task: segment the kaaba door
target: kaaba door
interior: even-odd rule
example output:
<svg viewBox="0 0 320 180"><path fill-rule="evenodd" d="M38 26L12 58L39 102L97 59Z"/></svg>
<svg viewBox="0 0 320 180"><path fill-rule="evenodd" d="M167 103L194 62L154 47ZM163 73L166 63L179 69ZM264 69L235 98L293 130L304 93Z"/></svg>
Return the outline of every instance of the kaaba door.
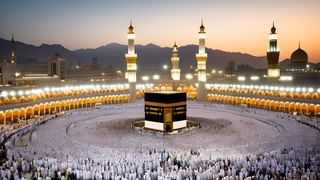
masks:
<svg viewBox="0 0 320 180"><path fill-rule="evenodd" d="M164 117L163 123L164 121L164 126L163 128L165 132L171 132L173 129L173 125L172 118L173 120L172 112L172 108L164 108L164 114L163 119Z"/></svg>

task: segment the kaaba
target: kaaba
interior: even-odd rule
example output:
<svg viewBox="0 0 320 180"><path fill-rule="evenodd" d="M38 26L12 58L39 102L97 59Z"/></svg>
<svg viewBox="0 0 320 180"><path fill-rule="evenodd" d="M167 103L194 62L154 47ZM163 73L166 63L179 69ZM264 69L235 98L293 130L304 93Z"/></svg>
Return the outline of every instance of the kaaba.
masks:
<svg viewBox="0 0 320 180"><path fill-rule="evenodd" d="M180 129L185 128L187 123L186 118L186 114L187 110L186 101L187 97L185 92L165 91L161 91L157 92L145 92L145 129L154 130L164 132L169 132Z"/></svg>

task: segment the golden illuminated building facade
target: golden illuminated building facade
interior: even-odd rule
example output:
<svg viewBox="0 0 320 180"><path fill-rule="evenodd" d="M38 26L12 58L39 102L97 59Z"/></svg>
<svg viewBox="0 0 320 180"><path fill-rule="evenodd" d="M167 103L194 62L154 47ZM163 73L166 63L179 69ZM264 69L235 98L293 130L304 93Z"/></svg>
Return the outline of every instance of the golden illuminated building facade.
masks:
<svg viewBox="0 0 320 180"><path fill-rule="evenodd" d="M128 52L125 56L127 64L127 76L128 80L130 97L129 101L131 102L135 102L137 98L136 95L136 69L137 71L136 64L137 54L135 54L135 49L134 42L135 36L134 29L131 22L130 21L130 25L128 29L130 31L127 33L128 43Z"/></svg>
<svg viewBox="0 0 320 180"><path fill-rule="evenodd" d="M273 27L271 28L271 32L269 35L269 48L267 52L268 70L268 83L271 84L277 84L280 78L280 74L279 55L279 50L277 47L277 36L276 29L273 23Z"/></svg>
<svg viewBox="0 0 320 180"><path fill-rule="evenodd" d="M196 53L197 65L198 77L198 81L197 100L200 101L204 101L206 100L205 91L206 73L206 68L207 54L205 51L205 34L206 36L205 28L203 25L203 20L201 23L200 30L198 34L199 42L199 51L197 55Z"/></svg>

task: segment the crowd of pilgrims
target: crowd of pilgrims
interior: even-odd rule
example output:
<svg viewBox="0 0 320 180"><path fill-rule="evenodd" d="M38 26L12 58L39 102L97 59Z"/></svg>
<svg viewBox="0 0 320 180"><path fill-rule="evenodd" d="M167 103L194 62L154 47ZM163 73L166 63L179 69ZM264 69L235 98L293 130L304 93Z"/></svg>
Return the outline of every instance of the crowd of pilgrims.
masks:
<svg viewBox="0 0 320 180"><path fill-rule="evenodd" d="M193 150L185 151L145 150L141 150L139 155L122 152L115 150L114 154L98 158L78 158L65 156L65 158L51 157L27 157L23 152L13 151L8 147L5 151L5 158L0 161L0 173L1 179L12 179L16 180L33 179L41 180L48 179L97 179L120 180L219 180L247 180L251 179L262 180L277 180L281 179L296 180L320 180L320 153L318 147L314 148L284 149L280 149L269 152L262 153L260 151L254 154L239 154L220 157L213 152L211 154ZM275 118L281 118L289 121L297 119L288 115L275 112L234 106L221 104L207 104L206 106L221 108L249 113L257 113L263 116ZM87 113L94 110L92 109L81 109ZM117 108L117 107L111 106L107 108ZM303 117L305 121L311 120ZM27 132L20 132L19 133L24 134ZM3 138L1 135L1 140L3 143ZM123 105L117 105L122 107Z"/></svg>
<svg viewBox="0 0 320 180"><path fill-rule="evenodd" d="M320 154L314 148L301 148L299 149L281 149L269 152L232 156L221 159L214 154L203 154L191 150L184 152L149 150L141 150L141 155L136 157L126 154L122 154L115 158L102 157L97 159L83 158L77 158L71 159L67 157L60 159L53 157L36 158L34 159L22 158L20 154L9 150L7 152L7 158L3 162L1 169L1 179L15 180L34 179L40 180L45 179L87 179L130 180L215 180L219 179L228 180L247 180L251 179L264 180L294 179L301 180L320 180Z"/></svg>

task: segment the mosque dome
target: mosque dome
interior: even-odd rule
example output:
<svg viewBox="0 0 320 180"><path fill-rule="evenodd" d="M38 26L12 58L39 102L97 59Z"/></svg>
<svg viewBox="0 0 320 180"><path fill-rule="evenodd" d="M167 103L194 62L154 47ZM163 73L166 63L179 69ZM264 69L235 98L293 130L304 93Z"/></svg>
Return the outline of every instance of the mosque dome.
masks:
<svg viewBox="0 0 320 180"><path fill-rule="evenodd" d="M55 54L55 57L60 57L60 55L57 51Z"/></svg>
<svg viewBox="0 0 320 180"><path fill-rule="evenodd" d="M299 47L296 51L293 52L290 59L291 59L291 63L307 63L308 61L308 56L306 52Z"/></svg>

